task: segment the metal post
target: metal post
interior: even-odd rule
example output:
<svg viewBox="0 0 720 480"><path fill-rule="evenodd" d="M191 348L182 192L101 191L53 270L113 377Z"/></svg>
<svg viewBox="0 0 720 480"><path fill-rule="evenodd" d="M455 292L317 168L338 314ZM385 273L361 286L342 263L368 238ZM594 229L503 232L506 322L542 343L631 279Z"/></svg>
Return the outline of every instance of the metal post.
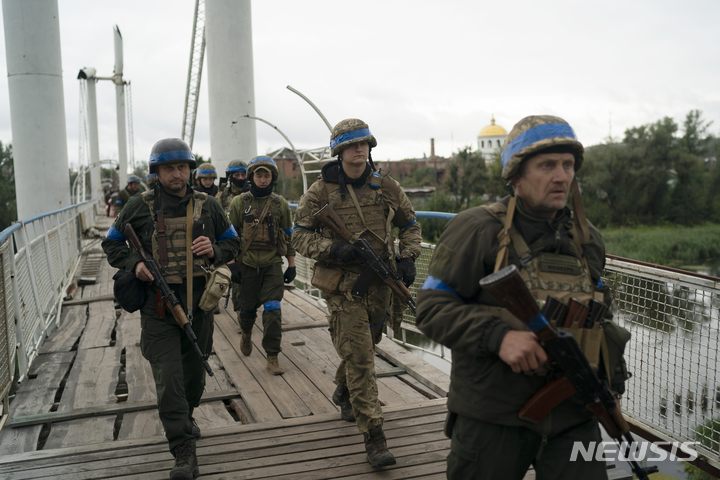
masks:
<svg viewBox="0 0 720 480"><path fill-rule="evenodd" d="M68 171L68 158L63 86L58 4L57 0L37 0L33 2L2 0L8 82L12 133L18 219L30 218L42 213L71 205ZM37 185L42 185L42 195L38 195Z"/></svg>
<svg viewBox="0 0 720 480"><path fill-rule="evenodd" d="M127 169L128 163L127 150L125 90L123 79L123 46L122 37L118 27L115 25L114 32L115 66L114 74L114 82L116 86L116 110L117 118L119 170L119 188L124 188L127 183Z"/></svg>
<svg viewBox="0 0 720 480"><path fill-rule="evenodd" d="M101 189L101 171L99 155L98 121L97 114L96 86L97 80L95 77L95 69L87 69L92 71L92 75L88 76L87 83L87 104L89 148L90 158L90 190L91 194L90 198L95 198L98 193Z"/></svg>
<svg viewBox="0 0 720 480"><path fill-rule="evenodd" d="M205 35L207 47L207 57L211 152L213 164L220 172L225 171L229 162L237 158L248 159L257 155L256 127L254 122L246 122L234 131L230 128L232 119L239 114L255 115L251 4L250 0L210 0L205 3Z"/></svg>
<svg viewBox="0 0 720 480"><path fill-rule="evenodd" d="M55 272L55 269L51 252L48 231L46 227L46 217L41 218L43 233L44 243L47 257L48 267L49 272L50 276L51 284L56 293L58 287L57 283L58 277L58 272Z"/></svg>
<svg viewBox="0 0 720 480"><path fill-rule="evenodd" d="M18 351L18 364L19 378L15 380L20 383L24 378L28 370L29 363L27 347L25 344L23 332L25 327L25 324L21 308L22 302L19 289L17 271L15 259L15 254L13 251L12 241L11 240L9 248L11 271L11 280L14 310L16 326L16 339Z"/></svg>

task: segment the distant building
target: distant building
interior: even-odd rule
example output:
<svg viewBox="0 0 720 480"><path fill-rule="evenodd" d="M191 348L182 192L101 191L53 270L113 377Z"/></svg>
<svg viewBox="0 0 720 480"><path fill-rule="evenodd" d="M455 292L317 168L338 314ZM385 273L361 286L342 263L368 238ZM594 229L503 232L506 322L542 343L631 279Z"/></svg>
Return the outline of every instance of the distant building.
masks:
<svg viewBox="0 0 720 480"><path fill-rule="evenodd" d="M491 156L498 148L502 148L503 145L508 133L503 127L495 124L494 114L491 119L491 124L482 129L477 136L478 149L483 156Z"/></svg>

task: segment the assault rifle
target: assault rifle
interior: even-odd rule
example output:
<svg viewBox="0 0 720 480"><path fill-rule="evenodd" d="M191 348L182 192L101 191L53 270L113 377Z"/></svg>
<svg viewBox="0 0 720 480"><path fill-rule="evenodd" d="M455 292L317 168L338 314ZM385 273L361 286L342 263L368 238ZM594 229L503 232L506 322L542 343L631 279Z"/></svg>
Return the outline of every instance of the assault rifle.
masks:
<svg viewBox="0 0 720 480"><path fill-rule="evenodd" d="M164 299L167 306L171 311L176 321L180 327L187 335L191 341L196 352L201 359L204 367L209 376L213 376L214 374L207 360L208 356L202 353L197 343L197 339L192 327L180 302L162 275L160 270L154 259L144 249L132 226L128 223L125 228L124 233L126 237L130 242L133 247L141 256L145 265L153 276L156 287L160 290L162 298Z"/></svg>
<svg viewBox="0 0 720 480"><path fill-rule="evenodd" d="M362 298L366 292L371 280L377 275L387 284L403 303L411 309L414 314L416 310L416 304L410 292L403 282L401 276L396 272L392 271L378 255L366 239L360 238L353 242L353 234L348 230L343 221L327 203L317 212L312 215L356 248L367 264L367 268L361 273L351 291L351 295L357 299Z"/></svg>
<svg viewBox="0 0 720 480"><path fill-rule="evenodd" d="M614 397L607 385L598 379L571 333L556 330L541 312L535 300L522 279L516 266L511 265L483 278L480 282L480 286L496 298L507 310L524 323L537 335L540 344L546 352L549 358L555 362L565 377L567 377L586 407L592 411L609 435L621 448L626 441L626 457L634 474L641 480L647 480L650 473L657 472L657 467L642 467L627 454L634 441L628 424L617 405Z"/></svg>

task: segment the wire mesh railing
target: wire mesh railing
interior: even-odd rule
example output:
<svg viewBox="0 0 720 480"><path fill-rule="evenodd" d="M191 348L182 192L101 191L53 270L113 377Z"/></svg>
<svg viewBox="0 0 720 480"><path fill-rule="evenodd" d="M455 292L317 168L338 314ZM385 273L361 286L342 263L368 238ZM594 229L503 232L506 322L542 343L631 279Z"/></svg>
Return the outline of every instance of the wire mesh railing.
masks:
<svg viewBox="0 0 720 480"><path fill-rule="evenodd" d="M46 335L56 326L61 314L61 304L64 293L72 278L82 250L81 239L83 233L95 224L95 206L98 200L92 200L16 223L0 233L0 316L0 398L3 404L0 428L7 418L8 394L13 381L20 381L24 378Z"/></svg>

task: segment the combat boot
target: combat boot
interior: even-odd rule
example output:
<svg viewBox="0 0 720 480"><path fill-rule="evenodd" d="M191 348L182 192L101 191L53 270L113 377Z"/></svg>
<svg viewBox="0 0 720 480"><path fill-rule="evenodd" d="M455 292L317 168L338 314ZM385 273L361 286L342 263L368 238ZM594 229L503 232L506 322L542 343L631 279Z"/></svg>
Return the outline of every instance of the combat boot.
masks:
<svg viewBox="0 0 720 480"><path fill-rule="evenodd" d="M201 437L201 431L198 425L196 420L194 418L191 411L188 417L192 424L192 428L191 432L192 434L196 439Z"/></svg>
<svg viewBox="0 0 720 480"><path fill-rule="evenodd" d="M284 369L280 366L277 355L272 356L268 355L267 360L267 367L273 375L280 375L284 373Z"/></svg>
<svg viewBox="0 0 720 480"><path fill-rule="evenodd" d="M381 427L379 426L372 429L368 432L364 434L365 445L367 454L367 459L372 468L377 468L396 464L396 458L388 451L386 439Z"/></svg>
<svg viewBox="0 0 720 480"><path fill-rule="evenodd" d="M177 446L173 451L173 455L175 456L175 465L170 472L169 477L172 480L192 480L199 476L199 469L196 454L196 448L192 441L187 441Z"/></svg>
<svg viewBox="0 0 720 480"><path fill-rule="evenodd" d="M341 408L341 418L348 422L355 422L354 413L350 401L349 396L349 392L347 386L343 384L338 384L336 389L332 396L333 403Z"/></svg>
<svg viewBox="0 0 720 480"><path fill-rule="evenodd" d="M248 356L252 353L252 348L251 333L241 333L240 349L243 355Z"/></svg>

